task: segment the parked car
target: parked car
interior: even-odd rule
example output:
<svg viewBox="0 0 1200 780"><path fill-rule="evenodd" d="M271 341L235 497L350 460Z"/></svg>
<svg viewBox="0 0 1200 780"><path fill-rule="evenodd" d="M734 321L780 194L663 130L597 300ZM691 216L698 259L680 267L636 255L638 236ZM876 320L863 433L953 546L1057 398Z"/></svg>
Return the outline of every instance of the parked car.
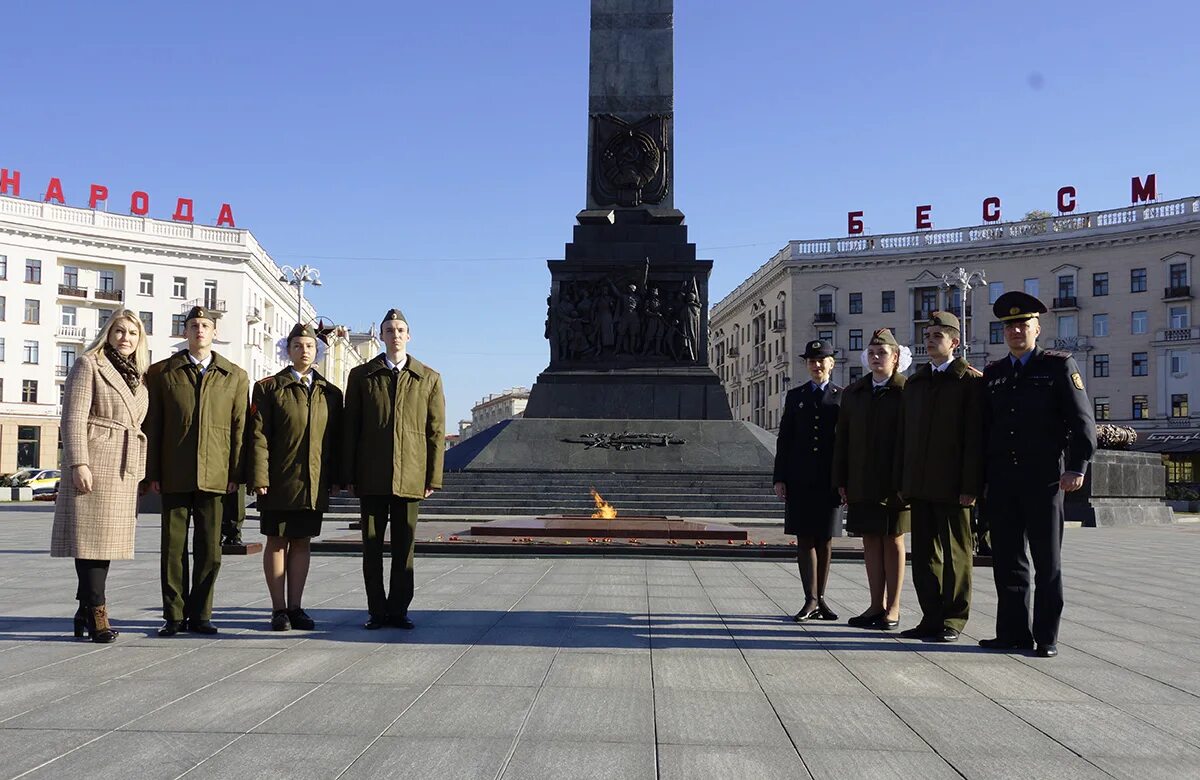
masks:
<svg viewBox="0 0 1200 780"><path fill-rule="evenodd" d="M44 494L57 492L60 478L60 471L56 469L46 469L33 472L22 486L32 488L34 496Z"/></svg>

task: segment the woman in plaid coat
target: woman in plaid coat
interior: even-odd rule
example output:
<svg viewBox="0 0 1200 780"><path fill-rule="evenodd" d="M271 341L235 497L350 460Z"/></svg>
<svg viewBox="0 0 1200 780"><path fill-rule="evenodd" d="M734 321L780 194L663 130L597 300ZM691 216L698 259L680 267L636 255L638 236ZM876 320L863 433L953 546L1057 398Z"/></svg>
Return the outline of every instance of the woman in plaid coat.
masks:
<svg viewBox="0 0 1200 780"><path fill-rule="evenodd" d="M148 394L142 380L149 362L142 325L134 311L122 310L114 314L82 356L75 361L66 382L61 426L63 475L59 486L52 531L51 556L74 558L79 584L77 595L80 604L74 627L77 638L86 632L94 642L112 642L118 633L109 625L104 588L110 560L133 558L138 486L145 472L146 440L140 428L148 407Z"/></svg>

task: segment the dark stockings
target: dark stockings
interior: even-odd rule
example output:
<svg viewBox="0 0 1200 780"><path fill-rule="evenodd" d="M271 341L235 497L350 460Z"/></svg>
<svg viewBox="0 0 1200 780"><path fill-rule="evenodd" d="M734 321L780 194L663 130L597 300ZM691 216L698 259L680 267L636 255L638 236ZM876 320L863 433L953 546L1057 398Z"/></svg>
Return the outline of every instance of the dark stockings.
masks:
<svg viewBox="0 0 1200 780"><path fill-rule="evenodd" d="M110 562L106 560L92 560L75 558L75 565L78 581L77 599L82 606L100 606L106 604L105 589Z"/></svg>
<svg viewBox="0 0 1200 780"><path fill-rule="evenodd" d="M823 600L830 572L832 547L832 538L826 537L797 536L797 561L805 597L805 603L803 611L807 611L818 605L819 601Z"/></svg>

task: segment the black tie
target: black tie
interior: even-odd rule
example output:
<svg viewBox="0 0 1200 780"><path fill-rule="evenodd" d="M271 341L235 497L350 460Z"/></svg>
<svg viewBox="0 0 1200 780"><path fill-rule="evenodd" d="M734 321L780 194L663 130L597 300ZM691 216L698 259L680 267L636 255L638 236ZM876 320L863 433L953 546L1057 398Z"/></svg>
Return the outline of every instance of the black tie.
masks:
<svg viewBox="0 0 1200 780"><path fill-rule="evenodd" d="M883 385L877 385L873 386L873 397L878 397L882 395L887 388L887 384Z"/></svg>
<svg viewBox="0 0 1200 780"><path fill-rule="evenodd" d="M1012 379L1015 380L1019 378L1021 374L1023 365L1022 361L1018 360L1013 362Z"/></svg>

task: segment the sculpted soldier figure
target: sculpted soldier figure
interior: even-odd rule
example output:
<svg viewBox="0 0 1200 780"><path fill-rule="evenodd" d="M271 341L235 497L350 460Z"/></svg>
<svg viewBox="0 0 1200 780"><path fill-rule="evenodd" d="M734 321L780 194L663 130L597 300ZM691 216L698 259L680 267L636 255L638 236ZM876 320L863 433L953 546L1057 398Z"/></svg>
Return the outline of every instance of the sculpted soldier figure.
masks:
<svg viewBox="0 0 1200 780"><path fill-rule="evenodd" d="M250 408L249 445L249 486L257 494L262 533L267 537L263 566L272 605L271 629L281 631L290 629L313 630L315 623L302 607L303 592L310 565L310 538L319 535L323 514L328 508L330 490L340 475L334 473L339 467L338 451L341 445L342 392L314 368L322 335L310 325L296 324L288 334L287 349L292 365L255 384Z"/></svg>
<svg viewBox="0 0 1200 780"><path fill-rule="evenodd" d="M164 625L158 630L159 636L171 636L183 631L207 634L218 632L211 622L213 592L221 561L220 533L224 495L236 491L243 478L243 443L250 386L246 372L212 350L218 315L198 305L190 309L185 318L186 349L151 366L146 377L150 406L143 426L147 439L146 481L150 490L162 494L161 571ZM190 519L195 521L190 586L188 580L187 534Z"/></svg>
<svg viewBox="0 0 1200 780"><path fill-rule="evenodd" d="M1063 524L1063 494L1082 488L1086 467L1096 448L1095 423L1079 369L1070 353L1041 349L1036 344L1040 331L1039 315L1048 311L1040 300L1023 292L1013 291L1001 295L994 304L994 315L1003 323L1005 340L1011 354L985 367L985 481L997 598L996 637L979 641L982 647L999 650L1030 649L1035 645L1038 657L1057 656L1056 643L1063 603L1061 552ZM1032 557L1034 583L1032 629L1030 621L1030 562Z"/></svg>
<svg viewBox="0 0 1200 780"><path fill-rule="evenodd" d="M444 398L440 374L407 353L410 332L406 317L393 308L384 315L380 335L386 350L370 361L351 370L347 383L343 430L343 482L359 496L363 542L363 570L369 613L366 629L378 629L386 625L413 629L408 613L414 590L414 549L419 501L441 487L445 443ZM390 587L385 590L383 575L384 534L390 523L391 564Z"/></svg>
<svg viewBox="0 0 1200 780"><path fill-rule="evenodd" d="M922 613L919 625L901 632L901 636L940 642L956 642L969 617L973 552L970 508L982 491L983 419L981 374L961 358L952 357L961 340L958 317L948 312L932 312L923 337L929 360L908 379L903 395L903 472L900 490L911 506L912 578Z"/></svg>

